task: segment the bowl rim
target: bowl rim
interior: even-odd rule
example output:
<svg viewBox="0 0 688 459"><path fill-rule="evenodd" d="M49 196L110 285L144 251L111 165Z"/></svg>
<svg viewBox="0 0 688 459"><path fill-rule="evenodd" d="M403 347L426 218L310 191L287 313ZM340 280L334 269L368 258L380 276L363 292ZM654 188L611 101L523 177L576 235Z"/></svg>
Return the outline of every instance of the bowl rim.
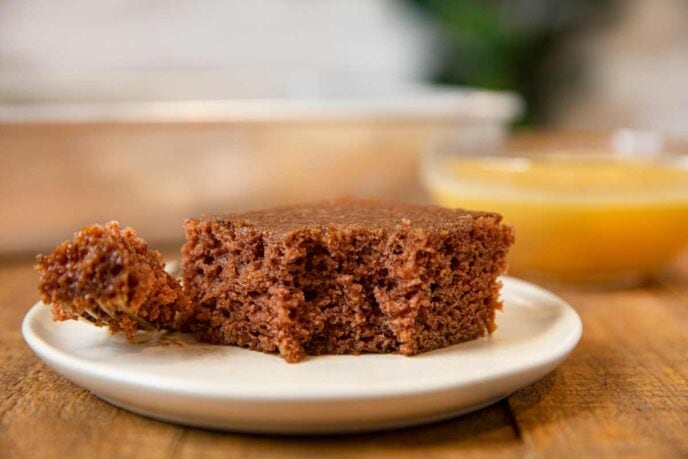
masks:
<svg viewBox="0 0 688 459"><path fill-rule="evenodd" d="M249 123L260 122L315 122L384 120L388 119L414 121L448 120L453 121L471 120L504 124L512 121L524 111L524 100L515 92L414 83L410 84L397 84L384 91L371 87L364 90L353 84L348 93L324 93L311 97L272 95L257 98L235 99L123 102L41 103L0 104L0 124L33 123L41 122L52 123L153 122L181 122L185 123L214 122Z"/></svg>
<svg viewBox="0 0 688 459"><path fill-rule="evenodd" d="M490 183L479 179L459 178L450 172L450 168L446 167L447 161L467 159L491 161L513 161L518 168L528 167L532 161L546 161L569 160L573 158L593 161L627 163L642 165L656 165L686 172L688 177L688 152L663 151L650 155L637 155L614 152L609 150L585 147L577 148L562 148L533 151L523 149L483 148L489 151L461 151L435 145L424 153L421 162L421 180L425 188L432 194L440 193L458 196L478 196L514 202L542 202L592 206L612 204L626 206L653 204L678 204L688 207L688 186L684 188L668 187L631 192L626 189L593 189L586 193L579 189L559 189L555 187L531 187L505 183Z"/></svg>

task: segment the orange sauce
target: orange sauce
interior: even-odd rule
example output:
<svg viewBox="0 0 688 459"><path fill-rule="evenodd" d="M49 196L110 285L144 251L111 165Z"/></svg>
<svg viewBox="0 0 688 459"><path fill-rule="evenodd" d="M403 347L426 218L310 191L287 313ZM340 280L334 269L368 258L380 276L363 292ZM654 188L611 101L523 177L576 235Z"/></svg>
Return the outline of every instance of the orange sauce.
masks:
<svg viewBox="0 0 688 459"><path fill-rule="evenodd" d="M552 155L540 157L479 157L447 159L441 161L426 175L427 183L436 202L444 206L491 210L501 213L507 223L515 227L517 241L510 255L511 273L536 273L564 279L587 281L606 281L618 278L650 274L660 270L673 260L688 243L688 164L622 159L600 155Z"/></svg>

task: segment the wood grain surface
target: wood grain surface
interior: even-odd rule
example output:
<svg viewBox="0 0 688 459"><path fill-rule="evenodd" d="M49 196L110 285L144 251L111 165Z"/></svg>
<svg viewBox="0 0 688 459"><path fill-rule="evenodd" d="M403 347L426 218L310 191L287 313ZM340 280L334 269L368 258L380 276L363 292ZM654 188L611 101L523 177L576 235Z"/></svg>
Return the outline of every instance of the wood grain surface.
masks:
<svg viewBox="0 0 688 459"><path fill-rule="evenodd" d="M550 375L499 403L463 417L421 427L378 433L336 436L298 437L234 434L186 428L151 420L114 407L57 375L36 358L22 340L19 326L27 308L37 300L35 289L36 278L30 258L0 263L0 444L0 458L186 457L191 458L240 457L358 457L391 458L420 457L548 457L688 457L688 262L682 264L671 277L637 288L617 290L590 290L561 286L548 286L571 303L583 317L584 338L568 360Z"/></svg>
<svg viewBox="0 0 688 459"><path fill-rule="evenodd" d="M37 280L31 256L0 260L0 458L62 458L141 457L149 458L368 457L372 458L459 457L688 457L688 258L679 263L671 274L640 287L611 290L592 289L561 285L545 285L573 305L583 319L583 339L566 362L542 380L485 409L451 420L415 428L376 433L335 436L295 437L225 433L181 427L149 419L115 408L53 372L34 356L21 337L20 325L25 312L37 299L35 285ZM522 135L518 140L525 146L548 144Z"/></svg>

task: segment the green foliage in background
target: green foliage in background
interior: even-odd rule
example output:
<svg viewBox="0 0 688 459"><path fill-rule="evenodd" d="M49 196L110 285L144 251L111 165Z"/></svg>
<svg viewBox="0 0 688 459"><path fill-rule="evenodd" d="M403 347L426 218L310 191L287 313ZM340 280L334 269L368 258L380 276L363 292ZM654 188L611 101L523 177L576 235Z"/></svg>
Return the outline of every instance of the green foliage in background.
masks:
<svg viewBox="0 0 688 459"><path fill-rule="evenodd" d="M546 121L547 98L564 85L573 84L582 76L572 53L567 53L565 59L559 54L563 47L609 18L612 0L569 0L565 1L537 0L407 0L416 6L432 21L438 32L439 61L433 76L434 82L473 86L482 88L515 91L522 95L527 105L526 114L519 124L534 124Z"/></svg>

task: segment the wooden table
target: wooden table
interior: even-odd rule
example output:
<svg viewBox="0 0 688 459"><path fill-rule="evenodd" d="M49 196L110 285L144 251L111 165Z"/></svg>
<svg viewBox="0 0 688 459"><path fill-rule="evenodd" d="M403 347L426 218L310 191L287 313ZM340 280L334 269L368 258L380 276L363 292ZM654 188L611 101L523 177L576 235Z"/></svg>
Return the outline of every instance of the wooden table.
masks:
<svg viewBox="0 0 688 459"><path fill-rule="evenodd" d="M635 457L688 457L688 263L683 263L672 277L640 288L606 291L549 286L576 307L584 322L583 339L570 358L549 376L490 407L459 418L422 427L380 433L319 437L294 437L233 434L180 427L147 419L114 407L51 371L33 355L21 338L20 323L27 308L37 300L31 258L0 262L0 458L48 457L60 458L128 456L157 457L336 457L347 456L378 457L502 457L589 457L619 455Z"/></svg>
<svg viewBox="0 0 688 459"><path fill-rule="evenodd" d="M32 354L21 338L20 325L24 313L37 299L31 257L0 260L0 458L46 457L50 458L143 457L333 457L352 456L397 458L410 457L603 457L623 455L633 457L688 457L688 259L678 265L673 275L641 287L605 291L547 285L572 304L582 316L584 327L583 339L567 361L544 379L487 408L459 418L422 427L379 433L318 437L264 436L214 432L177 426L141 417L114 407L52 372ZM521 136L530 147L534 140ZM540 136L535 143L547 147Z"/></svg>

